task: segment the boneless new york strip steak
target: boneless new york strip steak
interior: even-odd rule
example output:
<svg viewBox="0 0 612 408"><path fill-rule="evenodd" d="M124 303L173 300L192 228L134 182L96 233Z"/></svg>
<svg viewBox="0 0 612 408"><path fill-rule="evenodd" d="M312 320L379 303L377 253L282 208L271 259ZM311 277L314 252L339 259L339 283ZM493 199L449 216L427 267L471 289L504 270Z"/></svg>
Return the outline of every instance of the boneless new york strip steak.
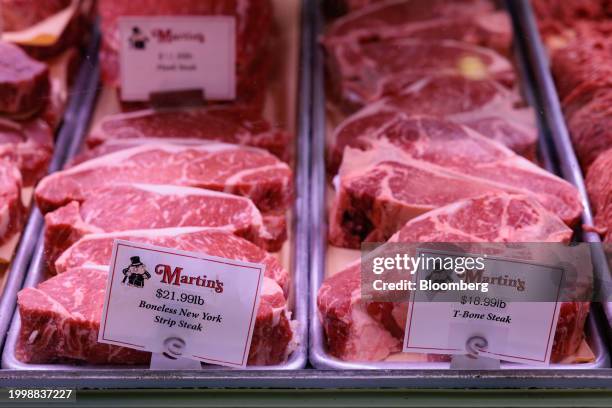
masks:
<svg viewBox="0 0 612 408"><path fill-rule="evenodd" d="M342 42L335 45L327 60L330 79L329 83L333 86L333 93L346 111L353 111L384 96L387 89L399 86L407 86L427 76L436 75L462 75L472 79L492 79L511 85L515 79L515 74L510 62L493 50L453 40L441 40L437 41L409 39L396 39L378 42Z"/></svg>
<svg viewBox="0 0 612 408"><path fill-rule="evenodd" d="M114 364L125 365L148 364L151 354L136 350L97 342L108 276L108 267L93 266L72 269L41 283L35 288L24 288L18 295L18 304L21 321L21 327L15 353L19 360L27 363L82 362L93 364ZM281 289L272 279L264 278L248 360L248 365L268 365L282 363L291 351L293 341L293 328L285 298Z"/></svg>
<svg viewBox="0 0 612 408"><path fill-rule="evenodd" d="M390 95L370 104L344 120L337 126L332 135L328 157L328 163L330 170L335 172L340 164L344 147L367 133L390 125L406 115L422 114L442 117L448 120L466 125L476 130L485 136L502 144L532 161L536 160L537 133L533 109L516 107L520 100L519 95L505 88L493 80L476 80L457 75L443 75L441 76L428 76L410 86L394 91Z"/></svg>
<svg viewBox="0 0 612 408"><path fill-rule="evenodd" d="M354 142L358 148L346 147L336 186L336 196L330 217L330 243L343 247L358 248L362 241L385 241L409 220L423 213L456 201L492 192L508 192L532 195L546 208L557 215L569 225L573 225L579 218L582 209L577 190L565 181L547 172L499 144L488 139L469 128L451 122L425 116L403 118L375 132L369 132Z"/></svg>
<svg viewBox="0 0 612 408"><path fill-rule="evenodd" d="M32 186L45 175L53 153L53 148L54 144L52 131L48 125L41 119L34 119L23 122L19 122L5 119L0 119L0 157L15 163L20 170L23 180L24 186Z"/></svg>
<svg viewBox="0 0 612 408"><path fill-rule="evenodd" d="M529 196L500 193L495 193L465 200L460 200L422 215L405 224L389 241L410 243L425 242L569 242L572 232L560 219ZM401 350L407 316L407 307L406 303L377 302L367 303L362 300L361 273L360 263L356 263L327 278L320 287L317 300L319 317L325 331L328 352L341 359L352 361L378 361L387 358L390 354ZM589 308L589 302L562 303L551 358L553 362L575 353L583 338L583 328Z"/></svg>
<svg viewBox="0 0 612 408"><path fill-rule="evenodd" d="M4 243L9 238L20 229L23 224L25 212L21 197L22 179L19 170L15 165L8 161L0 159L0 244Z"/></svg>
<svg viewBox="0 0 612 408"><path fill-rule="evenodd" d="M45 258L51 266L58 256L71 245L87 234L133 230L178 227L212 227L225 228L269 251L278 251L286 238L286 228L268 230L264 218L252 202L248 198L203 189L168 185L128 184L119 184L99 190L95 195L81 202L74 201L52 212L45 214Z"/></svg>
<svg viewBox="0 0 612 408"><path fill-rule="evenodd" d="M98 123L87 137L87 144L91 148L113 139L158 138L177 138L218 140L222 142L259 147L269 151L284 160L288 159L289 136L287 132L272 126L268 121L257 115L242 109L223 107L210 107L206 108L179 109L158 111L147 110L111 115L105 117Z"/></svg>
<svg viewBox="0 0 612 408"><path fill-rule="evenodd" d="M62 273L72 268L90 265L108 265L111 259L113 243L115 239L120 239L198 253L255 263L262 263L266 265L265 276L275 280L287 295L289 288L289 274L279 263L275 257L248 241L233 234L230 229L226 229L199 227L184 227L178 228L148 229L86 235L71 246L56 260L54 272Z"/></svg>
<svg viewBox="0 0 612 408"><path fill-rule="evenodd" d="M17 46L0 40L0 114L14 118L26 118L35 115L46 105L49 94L49 82L47 65L31 58Z"/></svg>
<svg viewBox="0 0 612 408"><path fill-rule="evenodd" d="M82 201L89 197L94 196L98 190L115 184L132 182L155 184L170 184L211 189L249 197L262 212L286 210L292 197L292 172L288 165L266 151L256 148L211 142L193 146L183 146L168 144L149 144L116 152L87 161L69 169L55 173L44 178L39 184L35 193L37 204L44 213L56 209L73 201Z"/></svg>

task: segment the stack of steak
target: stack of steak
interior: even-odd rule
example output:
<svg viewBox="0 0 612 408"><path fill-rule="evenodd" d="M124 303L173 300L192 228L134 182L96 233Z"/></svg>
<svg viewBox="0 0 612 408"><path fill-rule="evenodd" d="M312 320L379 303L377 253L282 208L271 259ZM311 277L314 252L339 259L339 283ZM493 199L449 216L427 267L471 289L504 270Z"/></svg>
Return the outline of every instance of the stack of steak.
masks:
<svg viewBox="0 0 612 408"><path fill-rule="evenodd" d="M342 111L344 116L327 139L327 166L335 191L329 215L329 243L335 246L358 249L366 242L568 242L582 209L576 188L537 166L537 133L532 110L526 107L517 91L518 79L509 58L512 34L508 16L486 0L449 0L419 1L383 0L356 7L357 2L345 2L345 8L358 8L329 25L322 41L327 57L328 88L333 100L330 112ZM328 352L339 359L357 361L380 361L401 350L406 319L405 304L367 302L362 299L360 266L357 262L326 278L318 292L319 317L324 329ZM553 362L574 354L583 340L583 328L589 308L588 303L564 303L552 353Z"/></svg>
<svg viewBox="0 0 612 408"><path fill-rule="evenodd" d="M605 0L572 0L563 2L563 6L548 0L535 0L533 4L539 20L542 36L551 56L551 67L574 147L586 176L587 189L596 215L596 226L602 231L607 242L612 242L612 180L609 175L612 161L612 2Z"/></svg>
<svg viewBox="0 0 612 408"><path fill-rule="evenodd" d="M280 251L287 238L286 218L293 201L293 175L289 163L291 141L288 133L272 125L256 110L239 103L186 108L148 109L135 112L116 112L99 119L87 137L84 150L61 171L45 177L34 192L37 204L45 216L45 256L48 273L53 276L35 288L28 288L20 292L18 301L22 324L16 354L22 361L34 363L67 361L97 364L145 364L151 354L96 342L113 240L122 239L266 265L266 274L248 361L249 365L270 365L284 362L295 346L294 325L287 302L291 286L290 275L273 253ZM197 0L128 2L117 0L99 1L103 35L102 62L106 81L113 85L117 71L117 18L123 15L230 15L237 17L237 74L240 82L248 83L267 44L272 9L268 0L227 1Z"/></svg>

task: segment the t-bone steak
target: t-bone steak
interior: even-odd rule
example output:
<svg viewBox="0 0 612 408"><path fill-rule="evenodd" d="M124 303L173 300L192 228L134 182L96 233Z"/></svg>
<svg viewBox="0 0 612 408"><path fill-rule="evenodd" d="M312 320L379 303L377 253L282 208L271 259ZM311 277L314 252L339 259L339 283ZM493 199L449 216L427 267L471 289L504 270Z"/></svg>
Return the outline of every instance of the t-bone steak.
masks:
<svg viewBox="0 0 612 408"><path fill-rule="evenodd" d="M208 227L225 228L267 250L274 252L279 250L286 238L286 229L269 231L266 227L265 219L250 200L243 197L202 189L169 185L126 184L111 186L99 190L96 194L81 203L74 201L52 212L45 214L45 255L48 263L52 264L61 253L85 235L95 233L115 232L150 228L154 229L176 227Z"/></svg>
<svg viewBox="0 0 612 408"><path fill-rule="evenodd" d="M426 242L569 242L572 232L560 219L541 206L538 202L527 196L497 193L456 202L421 215L407 223L388 241L409 243ZM406 303L375 302L367 303L362 300L361 273L360 263L355 263L326 279L319 289L317 301L319 316L325 332L328 352L340 359L351 361L376 361L385 359L391 354L401 350L407 311ZM583 330L590 303L562 303L551 358L553 362L575 353L584 336Z"/></svg>
<svg viewBox="0 0 612 408"><path fill-rule="evenodd" d="M327 59L333 95L339 100L346 111L353 111L384 96L388 90L398 86L406 86L431 75L461 75L471 79L493 79L506 84L512 84L516 78L511 62L493 50L453 40L440 40L396 39L377 42L362 42L346 41L336 44Z"/></svg>
<svg viewBox="0 0 612 408"><path fill-rule="evenodd" d="M13 118L20 119L31 117L43 109L47 102L50 87L47 65L31 58L17 46L0 40L0 114Z"/></svg>
<svg viewBox="0 0 612 408"><path fill-rule="evenodd" d="M290 138L287 132L274 127L265 119L248 111L234 108L218 107L204 108L180 109L158 111L152 110L147 110L111 115L104 117L87 137L87 144L91 148L113 139L156 138L179 138L215 140L228 143L258 147L269 151L285 161L289 155Z"/></svg>
<svg viewBox="0 0 612 408"><path fill-rule="evenodd" d="M371 4L336 20L329 28L326 33L326 37L342 37L348 35L358 35L362 32L368 33L389 30L401 31L403 26L409 23L442 18L457 18L475 15L494 11L494 5L488 0L439 0L417 1L395 0L374 1L368 0L347 0L347 5L356 4L360 6Z"/></svg>
<svg viewBox="0 0 612 408"><path fill-rule="evenodd" d="M11 161L17 165L21 172L23 182L25 186L32 186L46 174L53 152L54 143L52 131L46 123L40 119L34 119L24 122L20 122L4 119L0 119L0 157Z"/></svg>
<svg viewBox="0 0 612 408"><path fill-rule="evenodd" d="M184 227L180 228L148 229L86 235L71 246L56 260L53 272L61 273L76 267L91 265L108 265L111 259L112 248L114 239L120 239L175 249L200 253L248 262L266 264L265 276L275 280L287 295L289 288L289 274L279 263L275 257L248 241L233 234L231 230L201 227Z"/></svg>
<svg viewBox="0 0 612 408"><path fill-rule="evenodd" d="M196 145L148 144L108 154L45 177L39 184L36 190L36 201L43 214L74 201L80 202L95 195L99 189L120 183L170 184L210 189L245 196L251 199L262 212L279 212L288 208L293 193L292 172L289 166L271 154L261 149L213 142Z"/></svg>
<svg viewBox="0 0 612 408"><path fill-rule="evenodd" d="M492 192L508 192L532 195L546 208L556 214L569 225L573 225L579 218L582 208L577 190L567 182L547 172L497 143L464 126L431 117L404 117L358 139L354 142L359 148L346 147L336 186L336 196L330 217L330 243L344 247L359 248L361 241L385 241L409 220L423 213L456 201Z"/></svg>
<svg viewBox="0 0 612 408"><path fill-rule="evenodd" d="M531 108L521 108L515 107L520 100L519 95L499 85L495 80L474 80L459 76L452 76L434 76L423 79L380 100L369 105L342 121L336 128L332 136L328 162L330 170L335 172L340 164L344 147L373 129L380 129L398 120L406 115L422 114L436 116L469 126L488 138L501 143L512 150L532 161L536 161L537 141L537 130L535 124L535 114Z"/></svg>
<svg viewBox="0 0 612 408"><path fill-rule="evenodd" d="M0 159L0 244L4 243L7 239L20 230L24 220L25 214L25 209L21 199L22 179L19 170L13 163Z"/></svg>
<svg viewBox="0 0 612 408"><path fill-rule="evenodd" d="M142 351L97 342L109 270L105 267L93 266L84 268L76 268L54 277L40 284L35 288L24 288L18 295L18 303L21 322L19 336L15 352L18 360L29 363L83 362L93 364L146 365L150 360L150 354ZM248 365L266 365L277 364L285 361L294 343L291 315L287 308L287 304L281 288L272 280L265 277L255 324L248 361Z"/></svg>

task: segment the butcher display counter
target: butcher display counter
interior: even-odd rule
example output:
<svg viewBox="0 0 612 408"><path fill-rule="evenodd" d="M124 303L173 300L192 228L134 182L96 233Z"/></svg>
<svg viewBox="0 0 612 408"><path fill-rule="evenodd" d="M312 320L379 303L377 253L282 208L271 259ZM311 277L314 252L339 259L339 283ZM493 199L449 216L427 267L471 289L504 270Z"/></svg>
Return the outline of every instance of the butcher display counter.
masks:
<svg viewBox="0 0 612 408"><path fill-rule="evenodd" d="M3 233L0 248L0 344L3 344L15 307L17 290L21 287L42 223L42 217L33 202L33 191L37 182L47 174L59 169L72 136L72 132L81 113L80 105L82 94L89 80L92 68L83 57L95 50L95 39L91 36L92 3L87 1L75 0L57 10L49 10L43 22L28 21L35 16L26 16L3 9L5 21L4 31L0 36L2 67L2 111L0 115L0 134L2 138L2 158L9 162L14 162L15 166L3 165L3 212L2 217Z"/></svg>
<svg viewBox="0 0 612 408"><path fill-rule="evenodd" d="M91 50L87 86L83 86L64 155L39 189L47 230L35 230L35 250L19 300L25 323L16 309L3 353L0 379L4 385L91 388L210 388L239 393L245 388L323 389L488 388L609 388L612 380L606 322L599 304L570 306L568 331L549 366L501 362L499 367L456 366L445 357L435 360L423 353L399 353L401 333L393 332L359 309L342 310L359 304L359 279L347 265L360 258L359 244L368 233L382 242L394 234L392 224L407 221L394 214L378 218L362 210L344 175L367 174L369 162L354 160L371 153L366 135L358 146L349 143L363 128L376 135L378 113L394 118L398 135L413 126L445 129L441 133L473 142L468 153L448 148L460 143L447 143L437 152L450 162L449 152L462 160L464 169L445 168L452 180L438 183L432 174L421 180L424 186L460 185L455 194L469 193L470 180L486 185L493 174L482 172L465 176L474 155L484 149L504 157L525 181L538 176L547 181L542 191L530 185L519 187L526 194L514 197L512 184L486 195L488 202L504 206L513 200L531 209L554 228L544 232L578 241L598 242L599 236L581 226L593 224L584 186L564 124L531 9L527 0L508 1L506 9L493 8L488 0L456 1L446 12L443 0L421 2L409 13L400 13L392 7L410 7L417 3L394 0L364 1L329 1L324 9L319 1L274 1L277 47L270 54L270 88L262 95L247 86L262 79L248 74L239 91L238 103L263 108L253 132L267 133L271 127L294 134L294 139L284 139L282 131L269 138L236 138L232 143L254 144L272 153L275 176L285 175L285 164L294 172L295 198L288 211L288 239L277 252L279 242L255 227L245 240L226 239L240 248L250 248L261 255L260 245L272 252L263 260L278 273L272 287L287 300L277 321L291 321L292 343L282 347L283 362L273 361L268 345L287 340L286 331L272 331L254 350L252 363L245 369L230 369L208 364L189 369L149 366L148 355L117 348L95 349L100 321L90 316L73 329L85 334L76 340L67 337L46 347L44 330L60 319L37 301L44 297L54 298L63 286L84 288L69 297L68 308L101 302L90 288L102 288L98 265L78 265L84 257L107 266L109 252L92 252L90 248L108 247L108 238L141 239L153 244L176 238L176 233L143 232L142 221L155 214L153 206L129 206L129 197L155 203L163 195L203 197L183 185L155 189L143 184L173 184L163 174L169 167L161 167L158 174L144 166L129 187L104 185L123 168L142 165L136 154L144 152L176 154L184 150L211 152L206 146L184 138L186 129L205 139L207 135L193 124L215 115L190 99L195 118L166 109L167 100L152 102L152 106L119 102L112 40L103 40L101 59ZM395 144L375 152L389 162L398 157L417 166L402 183L419 182L417 170L426 171L439 165L401 151ZM494 95L493 102L485 98L464 101L465 95L483 95L464 87L456 93L433 96L437 92L452 92L458 72L445 71L443 64L450 64ZM352 26L353 17L337 17L357 7L391 7L391 14ZM66 180L84 188L104 186L96 197L54 196ZM593 246L594 285L610 281L603 253ZM553 217L539 200L524 198L528 195L565 198L566 204ZM404 18L415 20L401 27L408 35L383 52L370 45L395 35ZM113 222L101 222L94 214L111 212L114 200L127 203L123 210L129 217L109 217ZM453 219L457 209L437 202L429 208L442 219ZM461 206L475 220L482 202L460 196ZM67 227L72 243L59 241L68 215L79 222ZM416 120L397 112L409 104L421 110ZM178 248L193 234L209 234L194 226L175 242ZM269 216L263 199L250 208L251 213ZM226 128L225 116L217 122L227 138L240 126ZM157 127L163 130L149 144L134 140L151 136ZM377 327L361 344L359 329ZM214 220L234 229L236 223L217 215ZM211 194L205 199L224 197L237 206L240 198ZM436 146L421 133L420 148ZM389 325L392 312L383 309L382 320ZM386 92L396 96L406 90L408 98L393 100ZM495 144L477 133L495 133ZM135 48L147 43L136 33ZM436 20L426 21L433 7ZM194 94L179 94L179 98L193 99ZM409 76L396 75L408 66ZM437 224L439 231L448 231L448 225ZM129 366L112 359L118 354ZM257 43L257 31L247 39ZM82 177L93 168L94 178ZM327 61L333 80L325 72ZM258 364L258 355L269 364ZM418 87L409 83L419 77ZM324 395L333 399L335 390Z"/></svg>
<svg viewBox="0 0 612 408"><path fill-rule="evenodd" d="M244 9L233 3L209 10L194 3L192 13L233 14L237 20L237 96L235 102L215 103L184 93L166 93L148 103L121 100L127 83L119 83L115 37L121 23L117 16L135 15L130 6L99 1L101 43L99 56L89 55L93 70L88 82L90 86L81 103L82 118L74 128L63 169L43 179L36 188L37 204L46 217L18 304L3 356L3 368L20 370L97 372L111 368L116 371L148 370L151 354L125 347L101 345L97 340L112 244L117 239L265 265L265 270L248 357L247 369L294 370L304 367L307 359L307 236L308 159L309 59L304 50L310 36L302 34L301 27L307 24L300 1L277 1ZM137 12L164 15L175 10L172 0ZM139 280L124 280L132 286L143 287L144 277ZM218 366L206 364L203 371L220 370ZM51 305L61 301L62 312ZM54 299L49 305L40 299ZM69 321L70 327L59 324Z"/></svg>

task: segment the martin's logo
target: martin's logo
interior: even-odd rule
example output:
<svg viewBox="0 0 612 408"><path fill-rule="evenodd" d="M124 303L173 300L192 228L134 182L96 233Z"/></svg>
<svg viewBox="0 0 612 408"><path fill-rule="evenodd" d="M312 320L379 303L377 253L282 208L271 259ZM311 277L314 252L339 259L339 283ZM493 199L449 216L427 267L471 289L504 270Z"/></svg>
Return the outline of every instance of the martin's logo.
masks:
<svg viewBox="0 0 612 408"><path fill-rule="evenodd" d="M172 43L182 41L201 43L202 44L206 42L206 38L204 34L200 32L186 31L176 31L170 28L156 28L151 30L151 35L160 43Z"/></svg>
<svg viewBox="0 0 612 408"><path fill-rule="evenodd" d="M131 262L129 266L123 269L123 273L124 277L122 283L131 286L139 288L143 288L145 280L151 279L150 273L146 270L146 266L141 262L139 256L134 256L130 258Z"/></svg>
<svg viewBox="0 0 612 408"><path fill-rule="evenodd" d="M142 33L140 28L136 26L132 27L132 32L128 39L131 48L139 50L144 50L149 39L146 35Z"/></svg>

